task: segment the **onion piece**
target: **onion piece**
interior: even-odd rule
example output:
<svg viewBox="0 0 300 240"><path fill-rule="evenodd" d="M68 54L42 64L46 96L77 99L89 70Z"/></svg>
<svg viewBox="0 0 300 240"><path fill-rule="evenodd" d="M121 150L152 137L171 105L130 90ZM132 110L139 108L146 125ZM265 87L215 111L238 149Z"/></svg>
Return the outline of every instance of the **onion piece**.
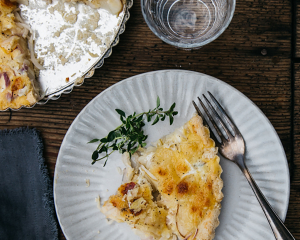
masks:
<svg viewBox="0 0 300 240"><path fill-rule="evenodd" d="M6 98L10 103L12 99L12 93L8 92L6 95Z"/></svg>
<svg viewBox="0 0 300 240"><path fill-rule="evenodd" d="M198 229L196 229L195 233L192 239L190 240L194 240L198 232ZM187 240L188 238L192 236L192 233L188 234L183 240Z"/></svg>
<svg viewBox="0 0 300 240"><path fill-rule="evenodd" d="M187 240L191 235L192 237L192 233L189 234L185 237L183 236L179 230L177 222L177 217L179 209L179 204L177 204L177 211L175 217L176 227L179 234L183 237L185 238L182 240ZM192 240L196 238L194 237L196 237L198 232L198 228L197 228L192 239Z"/></svg>
<svg viewBox="0 0 300 240"><path fill-rule="evenodd" d="M142 165L140 168L140 170L141 170L147 174L151 179L157 181L158 180L150 171L145 168L146 167Z"/></svg>
<svg viewBox="0 0 300 240"><path fill-rule="evenodd" d="M194 236L192 240L196 238L194 237L196 237L198 232L198 227L195 232Z"/></svg>
<svg viewBox="0 0 300 240"><path fill-rule="evenodd" d="M18 9L18 11L14 11L14 13L16 20L20 22L20 23L24 23L24 22L19 13L17 12L20 11L20 9Z"/></svg>
<svg viewBox="0 0 300 240"><path fill-rule="evenodd" d="M183 240L187 240L192 234L189 234L188 236L183 239Z"/></svg>
<svg viewBox="0 0 300 240"><path fill-rule="evenodd" d="M7 73L5 72L4 71L2 75L4 78L6 88L7 87L10 85L10 78L9 78Z"/></svg>
<svg viewBox="0 0 300 240"><path fill-rule="evenodd" d="M21 17L19 13L20 9L18 8L19 9L15 9L14 12L15 19L17 20L16 25L17 26L22 30L21 35L22 33L22 37L25 38L28 36L28 32L32 32L32 30L29 25L25 23L23 19Z"/></svg>
<svg viewBox="0 0 300 240"><path fill-rule="evenodd" d="M30 54L32 63L40 70L45 70L45 68L39 63L38 62L34 55L33 46L33 38L32 33L28 41L29 45Z"/></svg>
<svg viewBox="0 0 300 240"><path fill-rule="evenodd" d="M179 209L179 204L177 204L177 211L175 217L176 226L178 233L182 236L180 237L184 237L179 230L177 222L177 217Z"/></svg>
<svg viewBox="0 0 300 240"><path fill-rule="evenodd" d="M34 34L32 30L29 25L25 23L17 11L13 13L18 21L16 24L16 25L22 29L23 29L22 35L25 39L27 36L28 40L28 45L30 52L30 59L31 61L34 65L36 67L40 70L45 70L45 68L39 63L35 57L34 53L34 49L33 38ZM28 1L26 0L20 0L16 2L22 3L26 5L26 1L28 5ZM28 39L28 32L30 32L30 36Z"/></svg>
<svg viewBox="0 0 300 240"><path fill-rule="evenodd" d="M16 25L23 28L28 30L28 31L32 33L32 28L31 30L30 26L23 22L16 22Z"/></svg>

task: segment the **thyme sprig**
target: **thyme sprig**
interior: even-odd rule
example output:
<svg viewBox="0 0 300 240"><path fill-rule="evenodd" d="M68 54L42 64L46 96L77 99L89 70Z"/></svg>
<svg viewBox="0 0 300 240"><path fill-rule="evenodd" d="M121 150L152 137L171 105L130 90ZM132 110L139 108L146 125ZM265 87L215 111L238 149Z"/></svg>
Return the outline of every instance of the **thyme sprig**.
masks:
<svg viewBox="0 0 300 240"><path fill-rule="evenodd" d="M96 162L101 160L106 159L104 165L105 166L109 157L113 152L118 151L122 154L127 151L131 155L135 153L139 147L145 147L146 143L145 142L148 136L144 132L142 128L145 126L144 117L146 117L147 122L151 122L153 119L152 125L154 125L159 121L164 121L168 116L169 120L171 126L174 120L174 116L178 114L178 112L174 110L176 105L174 102L169 109L170 110L164 111L160 106L160 99L161 98L157 97L157 103L155 108L151 110L137 114L134 112L133 114L126 117L125 112L119 109L115 109L118 114L119 114L122 124L112 131L105 137L101 139L94 139L89 142L90 143L100 142L98 146L92 155L92 164L96 163ZM105 156L100 156L101 153L105 153Z"/></svg>

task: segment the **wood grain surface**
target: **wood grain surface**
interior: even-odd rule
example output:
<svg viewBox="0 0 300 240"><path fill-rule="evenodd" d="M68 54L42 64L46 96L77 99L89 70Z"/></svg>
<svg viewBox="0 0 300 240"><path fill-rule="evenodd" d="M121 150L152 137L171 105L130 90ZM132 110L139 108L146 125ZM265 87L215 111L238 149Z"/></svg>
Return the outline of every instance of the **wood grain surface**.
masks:
<svg viewBox="0 0 300 240"><path fill-rule="evenodd" d="M298 123L300 119L300 65L297 66L297 78L295 90L291 76L291 2L287 0L237 0L235 14L229 27L217 40L198 50L186 51L177 49L161 41L150 31L143 19L139 1L134 0L134 4L130 12L131 16L126 26L126 31L121 35L119 44L113 48L113 55L105 60L103 67L97 70L92 78L86 80L82 86L74 89L72 93L65 95L55 101L50 101L45 105L39 105L31 109L22 109L18 111L12 111L0 112L0 128L5 129L25 126L37 128L42 134L45 148L44 153L48 166L50 176L53 177L57 155L62 141L66 132L74 119L87 103L108 87L126 78L145 72L163 69L182 69L200 72L216 77L228 83L246 95L264 112L275 128L283 144L289 162L291 175L291 195L289 208L286 221L286 225L294 235L296 239L300 239L300 127ZM65 238L60 232L60 240ZM295 110L295 119L291 118ZM295 105L293 105L293 95L295 99Z"/></svg>
<svg viewBox="0 0 300 240"><path fill-rule="evenodd" d="M295 238L299 240L299 235L300 229L299 231L300 205L300 65L298 62L295 66L295 85L294 92L295 96L294 103L295 101L294 108L294 150L293 167L292 165L293 170L293 174L291 180L291 185L290 200L289 209L287 217L286 222L290 229L294 229Z"/></svg>

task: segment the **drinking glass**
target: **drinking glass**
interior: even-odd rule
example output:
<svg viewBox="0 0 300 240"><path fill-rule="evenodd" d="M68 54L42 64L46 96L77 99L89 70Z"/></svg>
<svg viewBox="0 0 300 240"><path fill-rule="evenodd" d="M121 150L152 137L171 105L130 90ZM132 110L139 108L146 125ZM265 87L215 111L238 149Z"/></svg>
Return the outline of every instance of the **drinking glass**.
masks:
<svg viewBox="0 0 300 240"><path fill-rule="evenodd" d="M228 26L233 16L236 4L235 0L141 0L141 6L144 19L149 27L155 35L165 42L179 48L188 49L196 49L211 42L221 35Z"/></svg>

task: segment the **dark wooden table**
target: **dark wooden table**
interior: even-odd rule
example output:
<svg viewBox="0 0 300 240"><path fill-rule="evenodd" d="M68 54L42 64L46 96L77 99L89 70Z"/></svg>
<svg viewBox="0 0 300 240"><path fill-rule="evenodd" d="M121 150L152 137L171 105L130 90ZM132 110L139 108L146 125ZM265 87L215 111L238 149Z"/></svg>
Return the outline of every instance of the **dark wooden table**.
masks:
<svg viewBox="0 0 300 240"><path fill-rule="evenodd" d="M0 112L0 128L4 129L24 126L35 127L41 132L44 140L45 150L44 155L46 159L51 177L53 178L56 160L60 146L66 132L74 119L87 103L106 88L124 79L145 72L163 69L185 69L204 73L220 79L228 83L246 95L264 112L275 128L283 144L290 167L291 179L291 190L289 207L285 223L296 239L300 239L300 90L300 47L297 43L297 33L300 29L297 17L299 10L296 0L291 1L285 0L237 0L236 11L230 26L217 40L198 50L189 51L179 50L162 42L150 31L143 19L139 1L134 0L134 5L131 10L131 16L127 24L125 33L120 37L120 43L113 50L112 56L106 59L103 67L97 70L92 78L86 80L82 86L74 89L72 93L63 96L56 101L51 101L44 105L18 111ZM62 232L59 238L64 239Z"/></svg>

